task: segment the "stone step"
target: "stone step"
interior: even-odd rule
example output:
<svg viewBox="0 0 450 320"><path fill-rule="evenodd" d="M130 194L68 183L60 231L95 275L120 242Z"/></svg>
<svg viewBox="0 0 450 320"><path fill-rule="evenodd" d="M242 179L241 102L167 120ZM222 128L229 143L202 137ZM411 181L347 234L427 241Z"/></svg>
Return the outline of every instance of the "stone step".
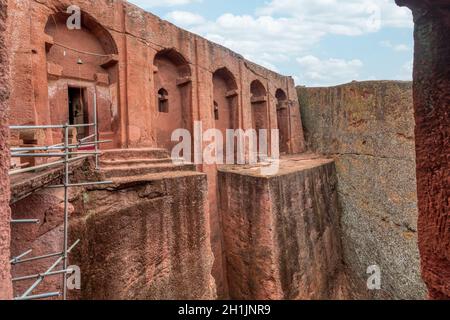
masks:
<svg viewBox="0 0 450 320"><path fill-rule="evenodd" d="M107 168L102 169L102 172L107 179L111 178L135 176L167 172L182 171L196 171L195 165L191 164L174 164L165 164L145 165L129 167L128 166Z"/></svg>
<svg viewBox="0 0 450 320"><path fill-rule="evenodd" d="M171 171L167 172L148 174L135 176L115 177L113 179L113 185L117 186L122 184L126 184L144 181L155 181L163 179L175 179L183 177L197 176L206 175L200 172L192 171ZM97 187L107 189L111 187L111 185L105 185Z"/></svg>
<svg viewBox="0 0 450 320"><path fill-rule="evenodd" d="M107 160L101 159L100 162L101 167L105 168L120 167L134 167L143 165L147 165L164 164L162 163L171 164L172 162L173 161L169 158L165 158L161 159L140 159L118 160Z"/></svg>
<svg viewBox="0 0 450 320"><path fill-rule="evenodd" d="M121 160L142 159L166 159L170 158L170 154L166 149L152 148L142 148L138 149L120 149L106 150L102 152L101 160Z"/></svg>

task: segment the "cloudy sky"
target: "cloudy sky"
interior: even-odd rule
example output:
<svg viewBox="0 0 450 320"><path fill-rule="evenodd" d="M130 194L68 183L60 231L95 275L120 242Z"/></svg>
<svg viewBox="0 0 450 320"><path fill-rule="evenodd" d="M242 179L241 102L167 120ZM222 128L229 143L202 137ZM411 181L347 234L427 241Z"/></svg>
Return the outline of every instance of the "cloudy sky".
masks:
<svg viewBox="0 0 450 320"><path fill-rule="evenodd" d="M280 73L293 76L298 84L310 86L325 86L341 84L354 80L412 80L413 40L413 29L411 12L407 9L397 7L393 0L194 0L128 0L131 2L179 26L201 35L210 40L228 47L249 59Z"/></svg>

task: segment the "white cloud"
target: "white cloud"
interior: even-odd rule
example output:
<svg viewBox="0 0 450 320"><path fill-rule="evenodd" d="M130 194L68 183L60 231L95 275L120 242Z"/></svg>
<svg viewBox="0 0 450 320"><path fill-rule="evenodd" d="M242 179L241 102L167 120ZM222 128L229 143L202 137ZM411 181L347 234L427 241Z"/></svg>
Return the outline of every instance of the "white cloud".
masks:
<svg viewBox="0 0 450 320"><path fill-rule="evenodd" d="M255 17L248 15L235 15L227 13L221 16L215 21L210 21L206 23L189 29L194 32L202 35L210 40L221 44L244 55L246 58L255 57L262 59L273 64L278 61L289 61L290 58L304 52L319 42L319 41L327 33L308 24L294 23L291 19L283 18L276 18L269 16L263 16Z"/></svg>
<svg viewBox="0 0 450 320"><path fill-rule="evenodd" d="M198 25L204 23L205 23L206 20L200 15L189 12L183 11L173 11L169 13L164 17L168 20L169 20L178 25L189 26Z"/></svg>
<svg viewBox="0 0 450 320"><path fill-rule="evenodd" d="M359 77L359 73L363 66L363 62L358 59L348 60L331 58L322 60L312 55L308 55L296 59L301 69L300 75L298 81L310 83L314 85L334 85L338 83L342 83L349 82L358 78Z"/></svg>
<svg viewBox="0 0 450 320"><path fill-rule="evenodd" d="M393 0L272 0L265 6L259 9L255 12L259 15L276 15L289 16L302 19L303 21L313 23L317 25L325 25L332 26L335 32L347 34L360 34L366 32L376 31L383 27L412 27L412 21L410 9L398 7Z"/></svg>
<svg viewBox="0 0 450 320"><path fill-rule="evenodd" d="M397 52L405 52L413 50L407 45L405 44L393 44L389 41L381 41L380 44L380 46L387 48L389 48Z"/></svg>
<svg viewBox="0 0 450 320"><path fill-rule="evenodd" d="M130 0L129 2L133 3L138 6L142 8L167 7L171 7L185 5L202 2L204 0Z"/></svg>
<svg viewBox="0 0 450 320"><path fill-rule="evenodd" d="M241 54L248 59L276 71L276 65L294 63L297 57L304 57L309 55L325 36L332 35L358 36L376 32L385 27L406 28L412 28L412 16L409 9L397 7L394 0L268 0L262 6L256 9L254 14L238 15L230 13L225 13L214 20L209 20L194 13L183 11L174 11L165 16L168 20L195 33L199 34L214 42L221 44ZM186 4L203 0L147 0L130 0L146 8L157 5L172 6ZM351 69L350 74L359 67L351 63L358 60L351 60L347 66ZM401 51L411 50L405 46L400 44L392 50ZM336 74L336 80L329 83L336 83L348 78L356 77L341 77ZM339 65L338 59L324 60L329 64ZM315 76L327 76L322 71ZM324 83L328 83L328 79L323 78Z"/></svg>
<svg viewBox="0 0 450 320"><path fill-rule="evenodd" d="M409 60L404 63L401 68L400 74L399 74L395 77L400 80L411 81L413 77L413 60Z"/></svg>
<svg viewBox="0 0 450 320"><path fill-rule="evenodd" d="M395 45L394 48L395 51L409 51L412 49L408 48L410 47L404 44L397 44L399 45Z"/></svg>

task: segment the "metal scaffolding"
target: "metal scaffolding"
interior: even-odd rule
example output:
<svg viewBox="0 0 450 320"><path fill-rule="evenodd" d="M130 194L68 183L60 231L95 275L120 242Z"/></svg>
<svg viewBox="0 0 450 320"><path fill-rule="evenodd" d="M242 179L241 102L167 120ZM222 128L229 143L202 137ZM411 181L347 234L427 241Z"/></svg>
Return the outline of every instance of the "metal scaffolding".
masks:
<svg viewBox="0 0 450 320"><path fill-rule="evenodd" d="M48 186L45 188L64 188L63 247L63 251L29 258L25 258L33 251L29 250L11 259L10 262L13 266L16 265L44 259L58 258L44 273L24 276L14 278L12 282L16 282L35 279L35 282L21 295L16 297L15 300L32 300L49 298L54 297L62 297L63 301L67 299L67 277L74 272L68 268L68 257L71 252L80 242L80 240L75 241L70 247L68 242L69 222L69 189L75 187L110 184L111 181L88 182L82 183L71 183L69 175L69 165L73 162L91 157L95 157L95 169L99 170L99 144L111 141L98 141L97 109L95 95L94 96L94 123L88 124L41 125L31 126L11 126L10 130L64 129L64 142L60 144L49 146L26 147L20 148L11 148L11 157L22 158L29 157L44 158L62 158L61 160L25 168L15 169L9 172L10 176L34 171L64 164L63 177L63 184ZM42 294L32 295L33 292L45 278L58 275L62 275L62 292L51 292ZM77 143L69 144L69 128L91 127L94 128L94 134L82 139ZM20 220L11 220L11 224L23 225L24 224L37 224L41 221L37 219L24 219ZM94 147L94 152L72 152L81 147ZM62 263L62 270L55 270L61 265ZM32 153L37 151L41 153Z"/></svg>

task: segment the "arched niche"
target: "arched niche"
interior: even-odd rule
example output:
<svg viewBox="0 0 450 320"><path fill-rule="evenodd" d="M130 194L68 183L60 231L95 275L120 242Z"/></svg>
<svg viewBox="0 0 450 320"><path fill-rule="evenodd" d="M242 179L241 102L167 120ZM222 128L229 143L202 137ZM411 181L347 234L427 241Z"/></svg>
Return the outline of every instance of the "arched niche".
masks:
<svg viewBox="0 0 450 320"><path fill-rule="evenodd" d="M191 69L187 60L178 52L174 49L167 49L161 51L156 54L153 62L154 68L154 92L156 99L156 120L155 125L157 145L170 151L178 142L172 142L171 137L174 130L179 129L186 129L190 131L192 136L192 98ZM165 96L161 95L162 92Z"/></svg>
<svg viewBox="0 0 450 320"><path fill-rule="evenodd" d="M215 123L215 127L221 131L224 138L226 137L226 130L238 128L238 87L234 75L226 68L220 68L213 73L213 91L214 99L213 108ZM225 145L226 139L224 141L224 153L225 151Z"/></svg>
<svg viewBox="0 0 450 320"><path fill-rule="evenodd" d="M49 103L52 123L57 124L68 122L72 124L89 123L94 122L94 99L97 105L98 132L101 139L111 139L115 141L111 146L116 146L119 142L117 140L119 128L119 75L118 71L117 46L109 31L101 25L92 17L86 13L81 12L81 26L72 30L66 26L68 15L64 13L57 13L50 15L45 27L46 41L46 58L47 62ZM80 128L77 133L80 138L93 134L93 128ZM58 136L58 131L53 134Z"/></svg>
<svg viewBox="0 0 450 320"><path fill-rule="evenodd" d="M289 152L288 139L289 141L289 118L288 99L286 93L281 89L277 89L275 95L277 103L277 120L279 132L279 140L280 138L279 145L281 154L285 154Z"/></svg>
<svg viewBox="0 0 450 320"><path fill-rule="evenodd" d="M256 131L258 135L258 154L262 151L260 147L261 143L259 136L259 131L263 129L269 130L268 111L267 95L267 91L263 84L258 80L254 80L250 86L251 100L252 126ZM266 142L267 147L268 145L268 138Z"/></svg>

